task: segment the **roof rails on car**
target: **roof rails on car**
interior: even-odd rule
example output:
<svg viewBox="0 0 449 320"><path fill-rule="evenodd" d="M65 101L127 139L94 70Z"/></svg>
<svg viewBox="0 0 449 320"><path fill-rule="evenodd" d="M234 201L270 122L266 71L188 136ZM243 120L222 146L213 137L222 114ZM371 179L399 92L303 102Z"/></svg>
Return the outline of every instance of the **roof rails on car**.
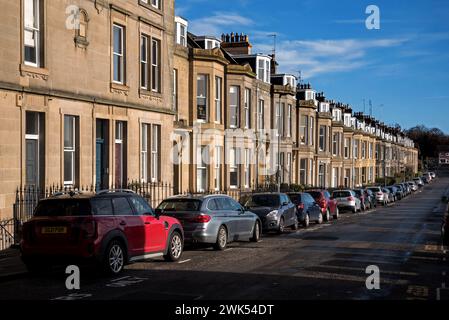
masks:
<svg viewBox="0 0 449 320"><path fill-rule="evenodd" d="M97 192L97 195L102 195L112 193L126 193L135 194L136 192L130 189L104 189L106 190L101 190Z"/></svg>
<svg viewBox="0 0 449 320"><path fill-rule="evenodd" d="M63 191L57 192L51 195L51 197L57 197L65 195L69 195L70 197L74 197L76 195L80 195L84 193L78 190L71 190L69 191Z"/></svg>

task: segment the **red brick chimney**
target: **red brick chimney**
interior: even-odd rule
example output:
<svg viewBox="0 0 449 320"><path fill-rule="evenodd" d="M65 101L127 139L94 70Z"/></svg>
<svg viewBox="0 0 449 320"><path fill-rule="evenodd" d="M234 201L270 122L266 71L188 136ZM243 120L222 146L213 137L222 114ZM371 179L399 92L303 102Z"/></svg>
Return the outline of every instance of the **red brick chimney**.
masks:
<svg viewBox="0 0 449 320"><path fill-rule="evenodd" d="M251 54L251 50L252 46L249 42L249 36L242 33L240 35L237 33L232 33L230 34L222 34L222 40L221 47L226 50L229 54L234 55L247 54Z"/></svg>

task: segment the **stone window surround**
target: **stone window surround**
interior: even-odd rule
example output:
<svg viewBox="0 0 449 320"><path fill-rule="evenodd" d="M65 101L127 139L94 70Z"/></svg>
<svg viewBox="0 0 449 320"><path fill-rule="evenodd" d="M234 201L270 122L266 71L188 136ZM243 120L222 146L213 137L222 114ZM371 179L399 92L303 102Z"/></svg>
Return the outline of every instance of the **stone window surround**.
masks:
<svg viewBox="0 0 449 320"><path fill-rule="evenodd" d="M156 13L156 14L163 15L164 11L164 1L162 0L158 0L159 4L159 8L154 7L151 3L152 0L147 0L147 2L141 1L143 0L138 0L138 4L143 7Z"/></svg>

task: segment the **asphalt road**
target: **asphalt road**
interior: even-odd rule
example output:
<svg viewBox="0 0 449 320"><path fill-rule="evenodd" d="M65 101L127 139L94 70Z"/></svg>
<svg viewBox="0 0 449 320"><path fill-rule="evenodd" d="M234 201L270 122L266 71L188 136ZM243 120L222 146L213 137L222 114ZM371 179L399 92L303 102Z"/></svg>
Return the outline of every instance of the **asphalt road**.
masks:
<svg viewBox="0 0 449 320"><path fill-rule="evenodd" d="M207 248L191 248L186 251L179 263L172 264L157 260L129 265L121 277L113 279L83 271L81 275L81 289L74 292L65 289L65 276L62 271L38 277L32 276L0 283L0 300L21 299L63 300L67 299L84 300L222 300L257 299L280 300L303 299L382 299L425 300L448 299L445 287L449 266L446 253L439 244L442 211L441 198L449 189L449 176L442 176L423 190L395 204L362 214L344 214L339 220L318 226L313 224L308 230L291 231L281 236L267 234L260 243L233 243L223 253ZM368 276L365 269L371 265L377 266L380 271L380 290L367 290L365 282Z"/></svg>

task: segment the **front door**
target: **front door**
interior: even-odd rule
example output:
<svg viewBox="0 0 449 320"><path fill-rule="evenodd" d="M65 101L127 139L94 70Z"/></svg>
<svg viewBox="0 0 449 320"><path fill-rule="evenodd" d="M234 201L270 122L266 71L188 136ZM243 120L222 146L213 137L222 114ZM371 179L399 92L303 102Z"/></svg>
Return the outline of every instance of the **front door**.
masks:
<svg viewBox="0 0 449 320"><path fill-rule="evenodd" d="M38 153L38 139L26 139L26 185L28 186L37 187L39 182L39 165L38 158L39 160Z"/></svg>
<svg viewBox="0 0 449 320"><path fill-rule="evenodd" d="M107 189L109 186L109 168L108 145L108 121L104 120L98 119L96 123L96 178L95 184L97 190Z"/></svg>

